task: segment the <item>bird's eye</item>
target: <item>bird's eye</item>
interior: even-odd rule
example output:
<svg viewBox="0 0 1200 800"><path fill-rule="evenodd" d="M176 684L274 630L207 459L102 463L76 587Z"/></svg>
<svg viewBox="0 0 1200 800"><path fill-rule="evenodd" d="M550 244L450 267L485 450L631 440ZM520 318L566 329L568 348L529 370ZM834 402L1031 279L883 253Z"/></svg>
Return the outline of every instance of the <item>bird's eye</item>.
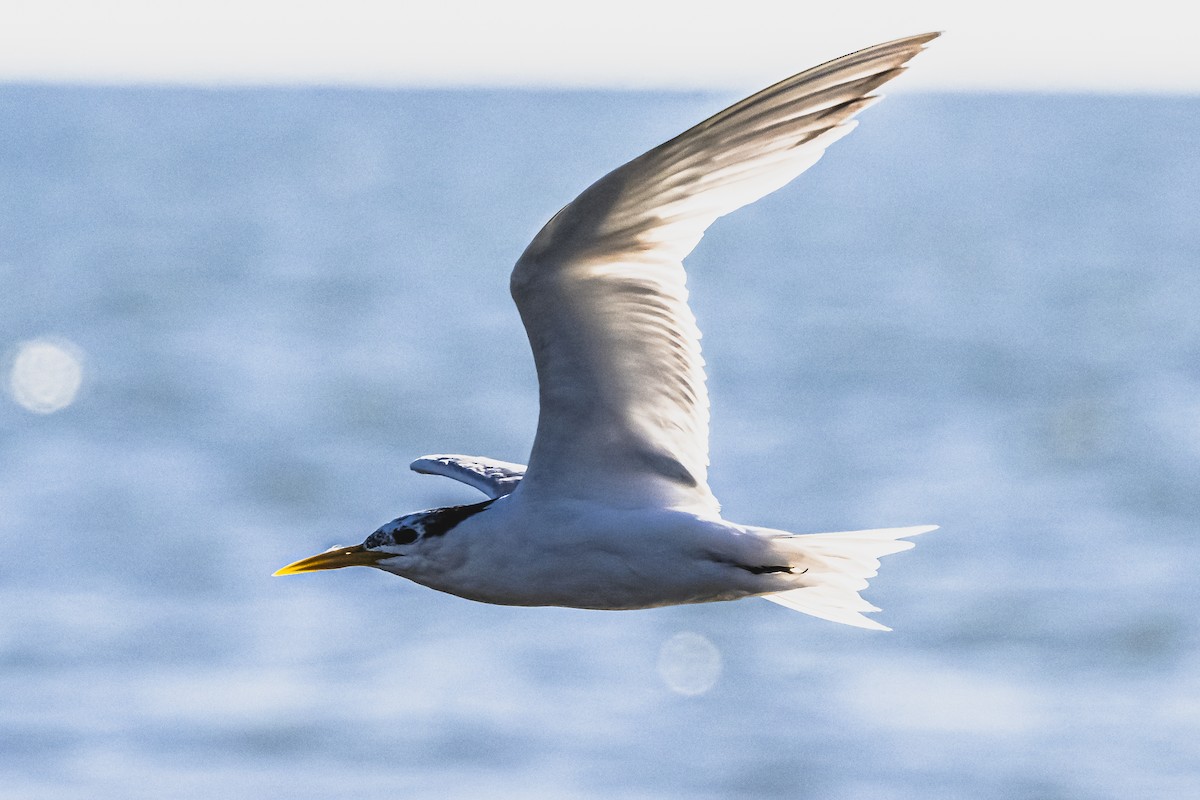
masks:
<svg viewBox="0 0 1200 800"><path fill-rule="evenodd" d="M418 538L418 534L415 530L408 528L400 528L393 532L392 537L395 545L405 545L410 544Z"/></svg>

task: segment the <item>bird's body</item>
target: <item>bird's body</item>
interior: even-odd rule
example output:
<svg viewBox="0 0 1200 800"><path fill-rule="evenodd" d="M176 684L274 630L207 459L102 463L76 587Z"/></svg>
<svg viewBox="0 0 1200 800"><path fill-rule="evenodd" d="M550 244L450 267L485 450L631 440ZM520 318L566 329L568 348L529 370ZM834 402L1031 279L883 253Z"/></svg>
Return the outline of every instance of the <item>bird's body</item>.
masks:
<svg viewBox="0 0 1200 800"><path fill-rule="evenodd" d="M912 546L902 538L931 530L932 526L802 535L726 522L708 486L708 404L697 328L688 305L682 261L714 219L785 185L819 158L827 146L853 129L852 117L877 99L869 93L899 72L935 33L878 45L806 71L752 96L606 175L551 219L517 262L510 285L531 344L538 373L540 414L529 466L470 456L427 456L413 463L416 470L460 479L490 495L484 503L408 514L380 528L361 545L314 556L279 570L283 574L360 564L384 569L438 590L487 603L629 609L760 596L817 616L862 627L883 628L860 613L876 609L858 597L883 556Z"/></svg>
<svg viewBox="0 0 1200 800"><path fill-rule="evenodd" d="M518 492L500 498L455 526L452 534L433 538L424 553L405 565L405 576L429 587L477 601L506 605L539 606L549 605L601 609L630 609L738 598L761 593L765 587L792 588L791 576L783 577L787 559L772 552L768 539L720 519L675 509L601 508L592 502L569 500L529 501ZM781 569L777 574L760 572L771 565Z"/></svg>

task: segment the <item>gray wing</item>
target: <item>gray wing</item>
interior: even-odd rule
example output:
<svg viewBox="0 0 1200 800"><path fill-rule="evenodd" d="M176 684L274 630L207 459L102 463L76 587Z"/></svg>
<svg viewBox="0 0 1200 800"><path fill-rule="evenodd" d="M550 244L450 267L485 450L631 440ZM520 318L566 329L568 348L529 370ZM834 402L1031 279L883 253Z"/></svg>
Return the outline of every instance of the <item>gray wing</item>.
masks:
<svg viewBox="0 0 1200 800"><path fill-rule="evenodd" d="M459 455L426 455L410 463L410 468L418 473L441 475L463 482L479 490L492 499L508 494L513 491L521 480L527 468L523 465L483 457Z"/></svg>
<svg viewBox="0 0 1200 800"><path fill-rule="evenodd" d="M622 506L663 505L711 511L718 507L707 485L709 409L697 326L687 303L683 260L715 219L782 187L818 160L828 145L853 129L852 118L876 99L871 92L903 71L903 65L939 34L931 33L877 45L800 73L738 103L601 178L549 221L518 260L510 286L530 340L539 379L540 417L522 493L578 498Z"/></svg>

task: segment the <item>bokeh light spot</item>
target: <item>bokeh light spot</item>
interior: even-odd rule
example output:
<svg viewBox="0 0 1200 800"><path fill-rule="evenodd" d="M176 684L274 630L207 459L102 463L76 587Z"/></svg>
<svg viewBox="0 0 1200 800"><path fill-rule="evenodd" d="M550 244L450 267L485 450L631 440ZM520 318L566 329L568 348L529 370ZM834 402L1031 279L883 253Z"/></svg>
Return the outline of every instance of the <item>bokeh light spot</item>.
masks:
<svg viewBox="0 0 1200 800"><path fill-rule="evenodd" d="M658 672L671 691L690 696L700 695L710 690L716 683L722 671L722 658L719 650L711 641L702 635L690 632L682 632L676 634L666 641L660 650L658 661Z"/></svg>
<svg viewBox="0 0 1200 800"><path fill-rule="evenodd" d="M21 343L13 360L8 382L10 394L18 404L30 411L42 414L53 413L69 406L75 399L82 382L82 353L72 344L62 340L37 339Z"/></svg>

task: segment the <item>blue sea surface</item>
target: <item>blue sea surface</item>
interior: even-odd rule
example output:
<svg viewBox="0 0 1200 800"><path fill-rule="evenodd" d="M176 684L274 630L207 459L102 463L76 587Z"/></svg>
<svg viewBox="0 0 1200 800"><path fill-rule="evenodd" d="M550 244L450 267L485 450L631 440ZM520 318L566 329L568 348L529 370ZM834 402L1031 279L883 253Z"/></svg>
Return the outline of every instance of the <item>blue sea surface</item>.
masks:
<svg viewBox="0 0 1200 800"><path fill-rule="evenodd" d="M712 485L729 519L801 532L937 523L912 552L889 557L867 593L893 634L841 627L756 600L632 612L504 608L470 603L367 569L272 579L281 564L364 536L401 512L478 499L468 487L406 470L414 456L459 451L524 462L536 423L536 375L507 286L509 268L541 223L599 175L736 99L692 94L516 91L212 90L0 86L0 354L34 338L69 340L83 353L84 381L76 402L58 413L34 415L0 393L0 799L169 798L595 798L1048 799L1200 796L1200 127L1200 97L897 94L864 115L861 127L791 186L715 224L688 262L693 306L702 328L713 406ZM721 671L707 692L675 692L659 655L683 631L713 644Z"/></svg>

